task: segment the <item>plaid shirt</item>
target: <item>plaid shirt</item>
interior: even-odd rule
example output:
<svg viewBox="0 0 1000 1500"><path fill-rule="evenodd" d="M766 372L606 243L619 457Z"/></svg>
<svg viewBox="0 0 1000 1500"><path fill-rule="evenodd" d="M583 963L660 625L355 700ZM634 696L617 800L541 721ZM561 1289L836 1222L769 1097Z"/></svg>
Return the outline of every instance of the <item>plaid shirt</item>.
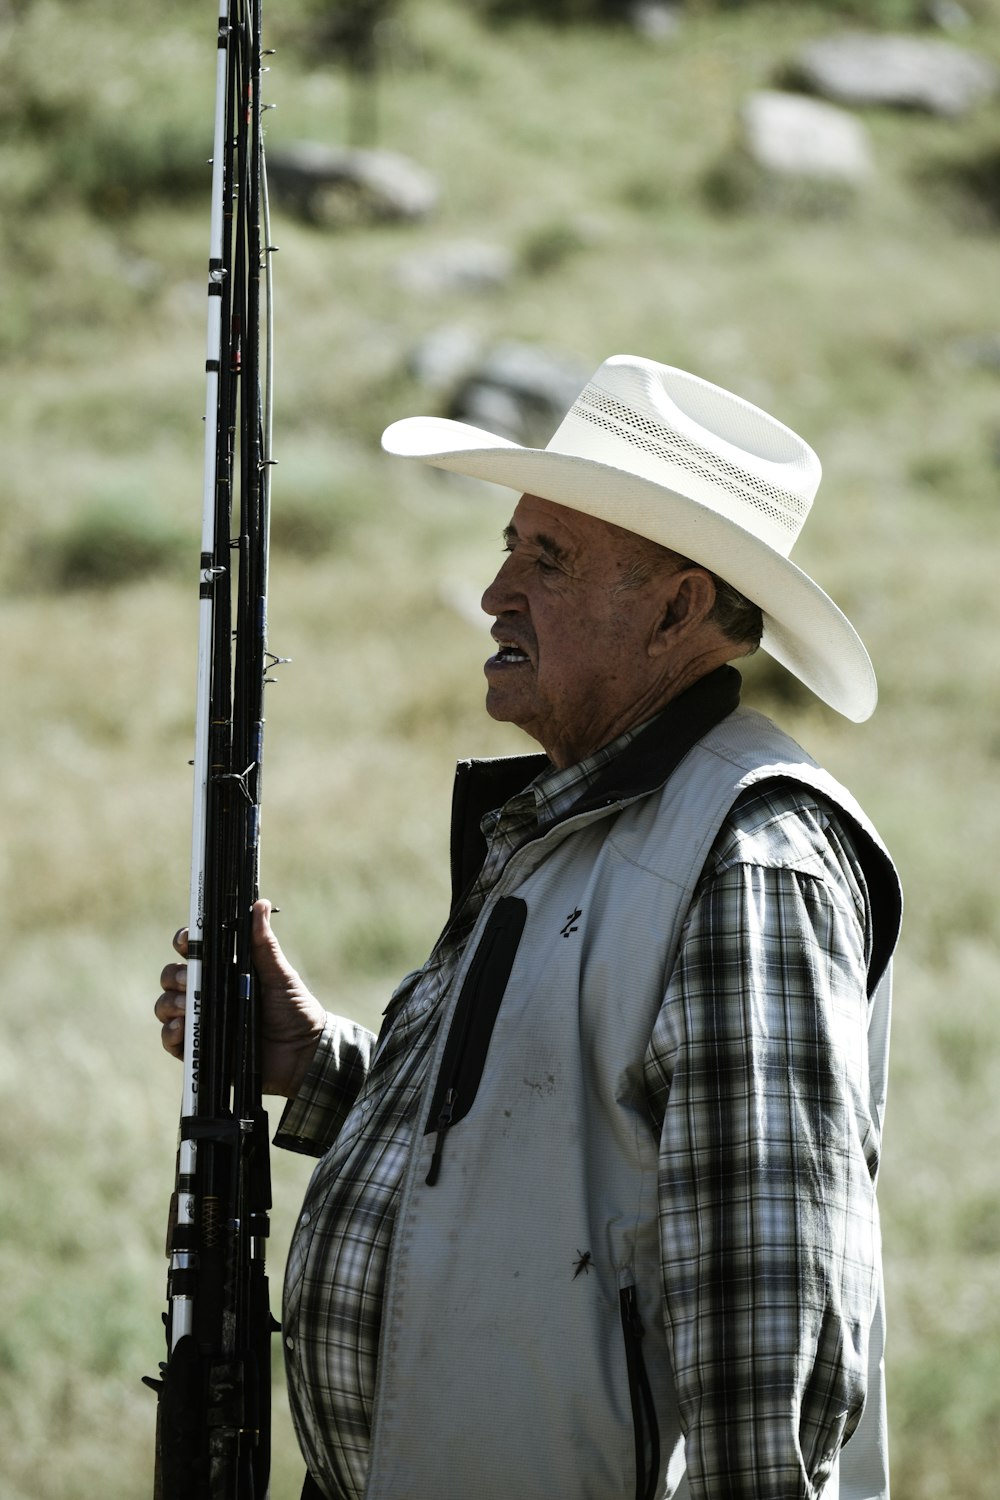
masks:
<svg viewBox="0 0 1000 1500"><path fill-rule="evenodd" d="M817 1105L798 1109L796 1090L811 1089L835 1132L847 1130L835 1067L824 1066L820 1045L863 1049L864 1023L855 1013L866 970L866 906L860 866L827 807L799 787L744 795L720 831L687 920L673 975L643 1064L650 1110L661 1137L661 1235L665 1317L671 1330L678 1401L686 1424L690 1495L789 1499L813 1495L809 1476L844 1436L846 1378L840 1352L857 1296L871 1296L872 1265L855 1266L836 1254L838 1218L846 1214L874 1222L874 1146L861 1184L848 1159L830 1162L831 1142L809 1136ZM277 1143L325 1155L310 1185L286 1271L284 1331L292 1414L310 1470L336 1500L361 1500L368 1468L383 1290L397 1201L443 998L484 900L516 846L566 812L637 730L570 770L548 772L482 822L489 849L479 878L422 969L406 978L390 1001L380 1043L361 1028L331 1017L309 1076L282 1120ZM790 1254L799 1226L789 1210L805 1201L818 1216L801 1264ZM841 1035L820 1038L817 1017L839 1018ZM844 1327L827 1326L839 1295L844 1302ZM788 1370L799 1383L789 1402ZM848 1059L864 1077L863 1055ZM816 872L803 876L803 855Z"/></svg>

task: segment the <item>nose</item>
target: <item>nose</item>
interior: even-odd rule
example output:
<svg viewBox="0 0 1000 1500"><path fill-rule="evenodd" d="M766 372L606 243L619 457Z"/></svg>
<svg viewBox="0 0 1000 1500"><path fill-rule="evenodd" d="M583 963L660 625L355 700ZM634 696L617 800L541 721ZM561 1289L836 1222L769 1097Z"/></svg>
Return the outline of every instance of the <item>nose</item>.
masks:
<svg viewBox="0 0 1000 1500"><path fill-rule="evenodd" d="M497 617L523 607L523 593L516 585L513 574L515 561L513 555L508 555L499 569L494 579L484 592L481 601L481 607L485 613Z"/></svg>

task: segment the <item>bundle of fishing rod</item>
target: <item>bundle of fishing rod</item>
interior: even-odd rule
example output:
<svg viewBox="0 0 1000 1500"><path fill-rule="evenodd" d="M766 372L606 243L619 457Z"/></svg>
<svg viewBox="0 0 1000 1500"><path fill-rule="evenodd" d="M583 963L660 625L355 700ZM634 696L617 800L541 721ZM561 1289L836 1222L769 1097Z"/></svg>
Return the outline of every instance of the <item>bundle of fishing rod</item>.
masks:
<svg viewBox="0 0 1000 1500"><path fill-rule="evenodd" d="M203 522L199 574L199 628L184 1074L175 1188L168 1231L167 1356L153 1385L158 1394L154 1500L265 1500L270 1466L270 1344L272 1329L265 1261L270 1195L267 1119L261 1104L258 999L250 946L252 904L257 897L265 681L277 659L267 649L267 610L271 396L271 277L262 121L260 0L219 0L208 294Z"/></svg>

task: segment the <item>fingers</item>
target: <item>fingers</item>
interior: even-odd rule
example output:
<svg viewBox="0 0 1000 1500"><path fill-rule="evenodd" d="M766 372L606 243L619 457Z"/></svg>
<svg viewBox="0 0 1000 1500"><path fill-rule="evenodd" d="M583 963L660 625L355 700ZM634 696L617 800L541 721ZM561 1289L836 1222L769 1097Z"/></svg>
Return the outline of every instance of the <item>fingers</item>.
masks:
<svg viewBox="0 0 1000 1500"><path fill-rule="evenodd" d="M284 955L270 923L272 904L264 899L255 902L252 911L251 942L254 965L265 995L265 1004L280 1001L283 1007L290 1000L298 1000L304 992L301 980ZM184 962L172 962L165 966L160 974L161 993L155 1003L154 1012L161 1025L161 1044L166 1051L176 1058L183 1058L188 965ZM182 959L187 958L189 949L188 928L181 928L173 935L172 946Z"/></svg>
<svg viewBox="0 0 1000 1500"><path fill-rule="evenodd" d="M166 1051L178 1059L183 1058L184 1040L185 997L182 991L166 991L159 996L154 1006L154 1013L161 1024L161 1044Z"/></svg>
<svg viewBox="0 0 1000 1500"><path fill-rule="evenodd" d="M186 998L183 991L165 991L158 998L154 1005L154 1013L161 1022L165 1023L175 1019L184 1017L186 1010Z"/></svg>
<svg viewBox="0 0 1000 1500"><path fill-rule="evenodd" d="M168 1053L178 1059L183 1059L184 1039L184 1018L186 1005L187 965L183 963L170 963L163 968L160 975L161 993L154 1005L154 1013L161 1024L161 1044ZM184 957L187 952L187 929L180 929L174 936L173 943L174 949Z"/></svg>
<svg viewBox="0 0 1000 1500"><path fill-rule="evenodd" d="M161 989L177 992L181 994L186 993L187 983L187 964L171 963L162 968L160 979Z"/></svg>

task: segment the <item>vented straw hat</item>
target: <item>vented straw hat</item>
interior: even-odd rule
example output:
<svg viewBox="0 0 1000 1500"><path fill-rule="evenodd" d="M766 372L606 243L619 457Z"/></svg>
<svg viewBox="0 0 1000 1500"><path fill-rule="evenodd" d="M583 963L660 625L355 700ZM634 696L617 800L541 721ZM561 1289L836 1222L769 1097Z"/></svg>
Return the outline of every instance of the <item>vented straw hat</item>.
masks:
<svg viewBox="0 0 1000 1500"><path fill-rule="evenodd" d="M878 694L871 661L854 628L825 592L788 558L817 491L822 468L814 451L794 432L745 400L686 372L632 355L608 358L581 393L545 449L527 448L467 424L436 417L414 417L392 423L381 438L385 451L544 498L622 527L685 555L725 579L764 611L762 647L832 707L857 723L871 716Z"/></svg>

